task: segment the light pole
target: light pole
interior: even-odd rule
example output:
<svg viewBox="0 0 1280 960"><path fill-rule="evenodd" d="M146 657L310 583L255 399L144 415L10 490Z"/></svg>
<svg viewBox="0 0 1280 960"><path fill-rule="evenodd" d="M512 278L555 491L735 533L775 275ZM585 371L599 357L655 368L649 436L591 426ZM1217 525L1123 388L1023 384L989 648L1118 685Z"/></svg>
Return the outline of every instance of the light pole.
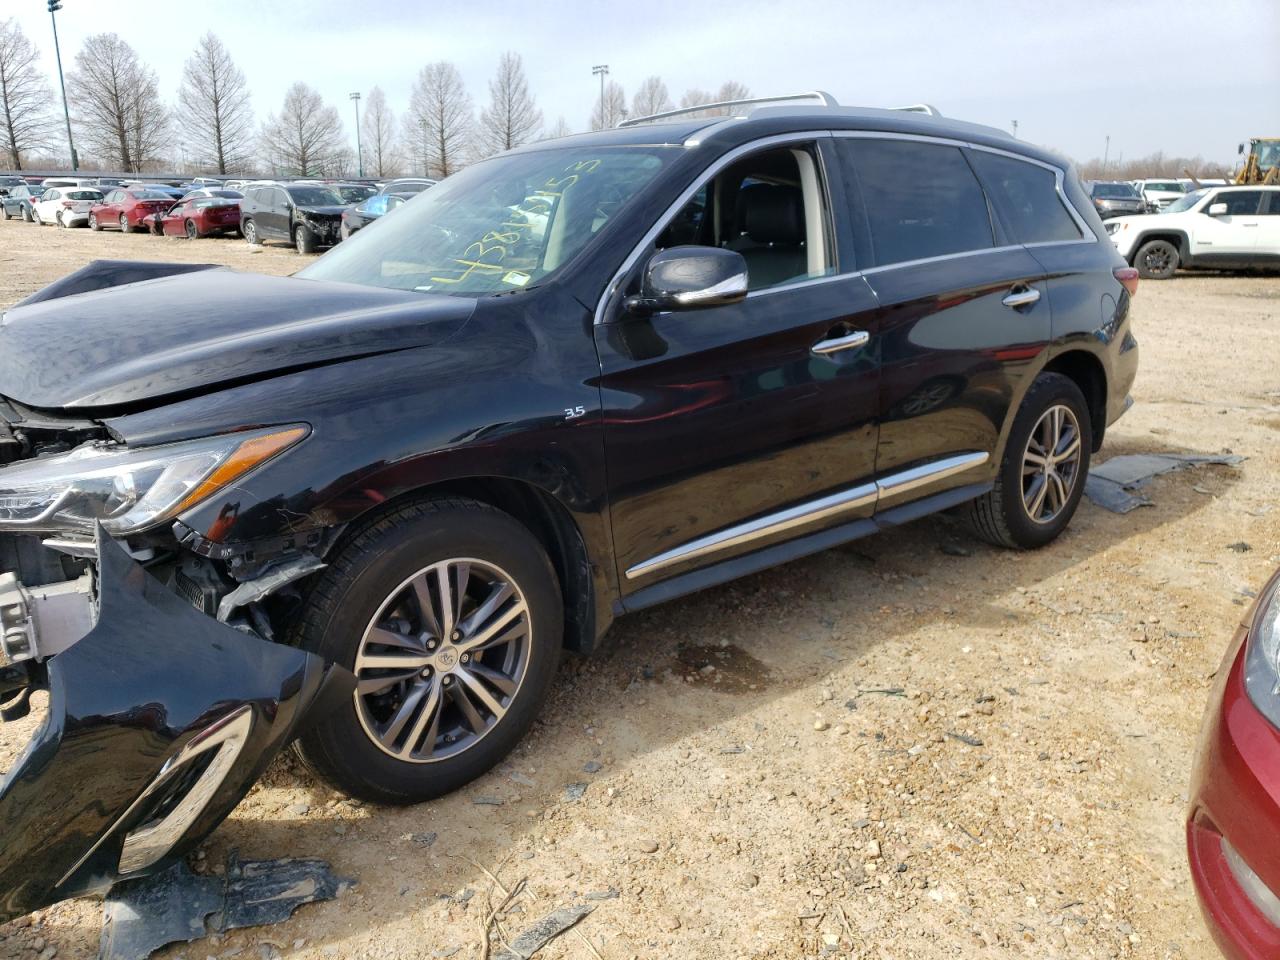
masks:
<svg viewBox="0 0 1280 960"><path fill-rule="evenodd" d="M423 160L423 174L424 178L429 177L427 150L427 122L426 118L421 118L420 123L422 130Z"/></svg>
<svg viewBox="0 0 1280 960"><path fill-rule="evenodd" d="M1105 140L1104 155L1102 171L1103 178L1105 178L1108 165L1110 136L1106 135Z"/></svg>
<svg viewBox="0 0 1280 960"><path fill-rule="evenodd" d="M69 117L69 113L64 82L56 24L56 12L62 8L61 0L48 0L47 6L51 16L60 83L64 108L64 116L70 152L72 171L78 171L78 159L73 141Z"/></svg>
<svg viewBox="0 0 1280 960"><path fill-rule="evenodd" d="M605 79L609 72L609 66L606 64L592 66L592 74L600 77L600 124L602 129L605 128L605 112L604 101Z"/></svg>
<svg viewBox="0 0 1280 960"><path fill-rule="evenodd" d="M355 108L355 116L357 145L358 177L364 178L359 118L359 109L358 105L362 95L358 92L351 92L348 97L353 101Z"/></svg>

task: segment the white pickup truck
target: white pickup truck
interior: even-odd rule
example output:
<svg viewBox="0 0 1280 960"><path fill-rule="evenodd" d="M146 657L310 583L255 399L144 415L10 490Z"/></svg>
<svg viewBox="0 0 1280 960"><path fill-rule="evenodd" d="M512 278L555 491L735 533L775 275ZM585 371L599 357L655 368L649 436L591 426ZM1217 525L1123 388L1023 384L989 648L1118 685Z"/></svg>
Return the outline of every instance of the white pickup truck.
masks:
<svg viewBox="0 0 1280 960"><path fill-rule="evenodd" d="M1143 179L1132 181L1132 184L1140 196L1153 208L1157 211L1182 198L1187 191L1187 185L1175 179Z"/></svg>

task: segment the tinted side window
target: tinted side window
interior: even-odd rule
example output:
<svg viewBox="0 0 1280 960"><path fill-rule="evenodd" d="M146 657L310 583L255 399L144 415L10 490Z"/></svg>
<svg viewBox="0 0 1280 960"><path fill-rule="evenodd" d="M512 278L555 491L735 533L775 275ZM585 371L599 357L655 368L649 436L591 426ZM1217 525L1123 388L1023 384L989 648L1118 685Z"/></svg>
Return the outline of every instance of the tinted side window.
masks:
<svg viewBox="0 0 1280 960"><path fill-rule="evenodd" d="M985 197L979 182L958 148L917 142L870 139L842 139L841 145L854 166L867 216L876 265L884 265L994 247L993 233Z"/></svg>
<svg viewBox="0 0 1280 960"><path fill-rule="evenodd" d="M1280 216L1280 191L1264 191L1265 202L1262 211L1263 215L1269 215Z"/></svg>
<svg viewBox="0 0 1280 960"><path fill-rule="evenodd" d="M1227 215L1257 215L1262 195L1262 191L1229 191L1218 194L1210 203L1227 203Z"/></svg>
<svg viewBox="0 0 1280 960"><path fill-rule="evenodd" d="M1055 174L1046 168L1008 157L975 150L970 153L970 160L992 193L994 201L1007 220L1016 243L1037 243L1081 239L1081 233L1064 206L1057 191Z"/></svg>

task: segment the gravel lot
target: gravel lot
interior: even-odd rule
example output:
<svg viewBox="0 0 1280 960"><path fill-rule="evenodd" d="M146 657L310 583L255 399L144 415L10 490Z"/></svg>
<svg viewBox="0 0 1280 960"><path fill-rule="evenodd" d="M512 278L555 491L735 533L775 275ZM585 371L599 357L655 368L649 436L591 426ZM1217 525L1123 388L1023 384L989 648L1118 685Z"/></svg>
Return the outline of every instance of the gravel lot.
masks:
<svg viewBox="0 0 1280 960"><path fill-rule="evenodd" d="M620 621L595 659L567 661L542 722L503 768L443 802L384 811L342 800L283 759L209 841L203 864L220 863L232 847L244 857L321 856L359 883L337 902L303 907L290 922L162 952L165 957L480 957L480 922L503 897L493 883L528 882L501 924L511 935L556 907L589 899L596 911L538 955L545 958L767 958L1216 957L1196 909L1182 851L1182 821L1189 767L1208 685L1247 598L1280 561L1280 278L1203 275L1141 285L1134 320L1143 353L1135 406L1110 432L1102 457L1141 452L1243 453L1240 468L1212 467L1165 476L1148 490L1156 505L1119 517L1085 502L1067 536L1040 553L1007 553L969 540L944 518L932 518ZM202 261L285 275L301 262L287 247L253 251L241 240L166 240L0 222L0 309L96 257ZM81 901L0 928L0 957L88 958L96 954L100 908ZM0 768L6 768L31 731L28 723L0 730Z"/></svg>

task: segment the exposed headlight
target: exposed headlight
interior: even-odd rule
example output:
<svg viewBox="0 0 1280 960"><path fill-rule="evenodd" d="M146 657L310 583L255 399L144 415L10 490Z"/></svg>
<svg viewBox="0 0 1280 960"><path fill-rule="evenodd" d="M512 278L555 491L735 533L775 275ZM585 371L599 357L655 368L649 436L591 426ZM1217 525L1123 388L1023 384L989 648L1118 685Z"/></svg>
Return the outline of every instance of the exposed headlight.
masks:
<svg viewBox="0 0 1280 960"><path fill-rule="evenodd" d="M309 430L303 425L222 435L172 444L137 449L90 443L63 454L26 461L0 468L0 530L71 532L92 530L99 521L112 536L128 535L153 527L185 511L303 439Z"/></svg>
<svg viewBox="0 0 1280 960"><path fill-rule="evenodd" d="M1246 691L1254 705L1272 724L1280 729L1280 579L1259 599L1248 638L1244 675Z"/></svg>

